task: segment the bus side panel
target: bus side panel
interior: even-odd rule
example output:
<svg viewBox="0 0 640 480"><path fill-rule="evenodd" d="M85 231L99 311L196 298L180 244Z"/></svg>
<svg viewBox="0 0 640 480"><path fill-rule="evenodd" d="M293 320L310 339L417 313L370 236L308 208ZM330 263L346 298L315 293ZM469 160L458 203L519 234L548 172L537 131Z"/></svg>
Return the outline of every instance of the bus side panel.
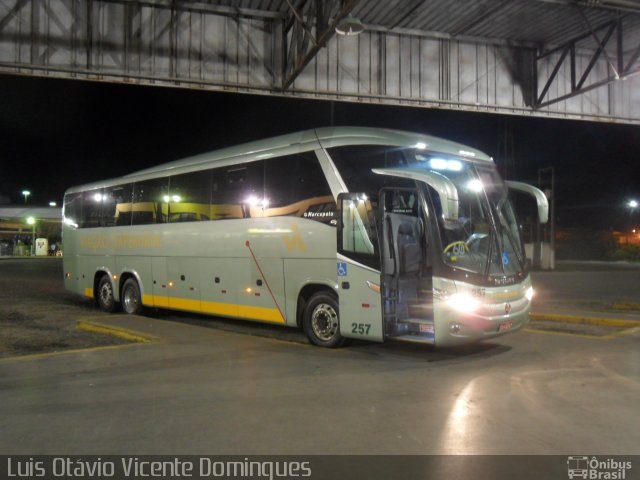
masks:
<svg viewBox="0 0 640 480"><path fill-rule="evenodd" d="M153 292L152 285L152 257L132 255L130 256L118 256L116 259L116 266L121 279L123 274L130 273L134 274L139 284L140 291L144 304L144 298ZM117 292L117 297L119 300L119 288Z"/></svg>
<svg viewBox="0 0 640 480"><path fill-rule="evenodd" d="M284 288L283 259L279 258L260 258L254 259L251 257L238 260L238 268L242 275L238 290L238 315L242 318L282 324L286 323L284 315L286 307Z"/></svg>
<svg viewBox="0 0 640 480"><path fill-rule="evenodd" d="M152 257L151 261L152 265L152 286L151 295L142 295L143 304L147 306L152 306L158 308L169 308L169 301L168 296L169 294L167 276L167 261L166 257Z"/></svg>
<svg viewBox="0 0 640 480"><path fill-rule="evenodd" d="M78 266L78 258L74 256L65 256L63 260L63 272L65 289L74 293L79 294L84 294L80 288L79 280L78 277L79 273Z"/></svg>
<svg viewBox="0 0 640 480"><path fill-rule="evenodd" d="M93 298L94 294L93 289L94 285L93 283L96 271L98 268L97 262L104 263L104 258L91 255L85 255L77 257L77 275L79 278L77 284L77 292L88 298Z"/></svg>
<svg viewBox="0 0 640 480"><path fill-rule="evenodd" d="M291 326L296 326L297 319L296 315L297 309L297 300L300 293L306 285L312 285L323 286L328 290L335 292L337 291L336 275L336 258L325 259L288 258L284 260L285 294L288 300L286 307L286 312L287 324Z"/></svg>
<svg viewBox="0 0 640 480"><path fill-rule="evenodd" d="M174 256L167 259L167 273L169 300L169 308L180 310L195 312L201 312L200 293L200 276L198 272L200 267L201 261L199 258Z"/></svg>
<svg viewBox="0 0 640 480"><path fill-rule="evenodd" d="M344 257L337 272L340 285L339 297L340 317L340 334L347 338L358 338L371 341L383 342L384 336L380 288L380 273L354 263Z"/></svg>
<svg viewBox="0 0 640 480"><path fill-rule="evenodd" d="M204 314L217 315L227 317L238 317L237 299L237 285L240 283L237 265L239 260L234 258L202 258L200 265L201 309Z"/></svg>

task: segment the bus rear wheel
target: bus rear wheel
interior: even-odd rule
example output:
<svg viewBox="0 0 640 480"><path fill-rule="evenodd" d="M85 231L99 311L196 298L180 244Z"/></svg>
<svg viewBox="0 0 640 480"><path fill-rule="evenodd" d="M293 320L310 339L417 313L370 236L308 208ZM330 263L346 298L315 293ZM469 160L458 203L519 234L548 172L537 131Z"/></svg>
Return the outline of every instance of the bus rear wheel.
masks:
<svg viewBox="0 0 640 480"><path fill-rule="evenodd" d="M104 274L100 279L97 290L96 300L98 305L103 311L111 313L115 311L116 307L116 303L114 295L113 286L110 279L109 275Z"/></svg>
<svg viewBox="0 0 640 480"><path fill-rule="evenodd" d="M128 278L123 285L121 298L122 302L122 308L125 313L136 315L142 313L143 306L142 306L140 290L137 281L132 278Z"/></svg>
<svg viewBox="0 0 640 480"><path fill-rule="evenodd" d="M307 336L312 343L319 346L333 348L341 346L345 340L340 333L338 302L334 294L325 291L312 294L304 310L303 317L303 328Z"/></svg>

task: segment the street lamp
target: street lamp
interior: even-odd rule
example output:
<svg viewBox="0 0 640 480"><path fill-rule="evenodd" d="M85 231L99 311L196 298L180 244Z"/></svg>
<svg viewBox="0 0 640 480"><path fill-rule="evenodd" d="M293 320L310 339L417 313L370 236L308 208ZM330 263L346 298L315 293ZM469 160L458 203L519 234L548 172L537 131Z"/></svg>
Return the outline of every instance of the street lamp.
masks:
<svg viewBox="0 0 640 480"><path fill-rule="evenodd" d="M28 224L32 226L31 250L31 256L35 255L34 247L35 249L35 229L36 221L34 217L28 217L26 220Z"/></svg>
<svg viewBox="0 0 640 480"><path fill-rule="evenodd" d="M627 205L632 211L637 208L640 204L634 199L630 199Z"/></svg>
<svg viewBox="0 0 640 480"><path fill-rule="evenodd" d="M32 193L28 190L24 190L23 189L22 194L25 198L25 205L27 202L27 197Z"/></svg>

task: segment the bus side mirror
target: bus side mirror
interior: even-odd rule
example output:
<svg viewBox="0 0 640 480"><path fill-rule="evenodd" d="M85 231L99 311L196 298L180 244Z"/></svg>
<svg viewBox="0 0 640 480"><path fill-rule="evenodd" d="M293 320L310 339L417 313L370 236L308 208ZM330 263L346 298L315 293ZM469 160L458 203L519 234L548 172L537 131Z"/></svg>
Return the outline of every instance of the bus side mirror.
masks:
<svg viewBox="0 0 640 480"><path fill-rule="evenodd" d="M525 183L512 181L506 181L506 186L510 189L527 193L534 197L537 204L539 223L547 223L549 214L549 204L546 195L539 189L531 185Z"/></svg>

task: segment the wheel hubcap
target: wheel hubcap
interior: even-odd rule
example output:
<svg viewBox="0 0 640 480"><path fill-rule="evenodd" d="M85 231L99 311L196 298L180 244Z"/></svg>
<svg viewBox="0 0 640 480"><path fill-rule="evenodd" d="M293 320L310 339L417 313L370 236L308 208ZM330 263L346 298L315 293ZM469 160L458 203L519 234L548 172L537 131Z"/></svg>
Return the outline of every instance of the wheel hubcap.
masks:
<svg viewBox="0 0 640 480"><path fill-rule="evenodd" d="M323 341L330 341L335 336L338 331L338 314L332 306L327 304L319 304L313 311L311 321L313 331L316 336Z"/></svg>
<svg viewBox="0 0 640 480"><path fill-rule="evenodd" d="M134 312L137 308L138 302L138 298L136 293L133 288L127 288L125 292L124 298L124 302L125 306L127 312Z"/></svg>
<svg viewBox="0 0 640 480"><path fill-rule="evenodd" d="M100 296L101 302L105 305L109 305L112 301L112 292L111 285L108 283L104 283L106 284L103 284L100 290Z"/></svg>

